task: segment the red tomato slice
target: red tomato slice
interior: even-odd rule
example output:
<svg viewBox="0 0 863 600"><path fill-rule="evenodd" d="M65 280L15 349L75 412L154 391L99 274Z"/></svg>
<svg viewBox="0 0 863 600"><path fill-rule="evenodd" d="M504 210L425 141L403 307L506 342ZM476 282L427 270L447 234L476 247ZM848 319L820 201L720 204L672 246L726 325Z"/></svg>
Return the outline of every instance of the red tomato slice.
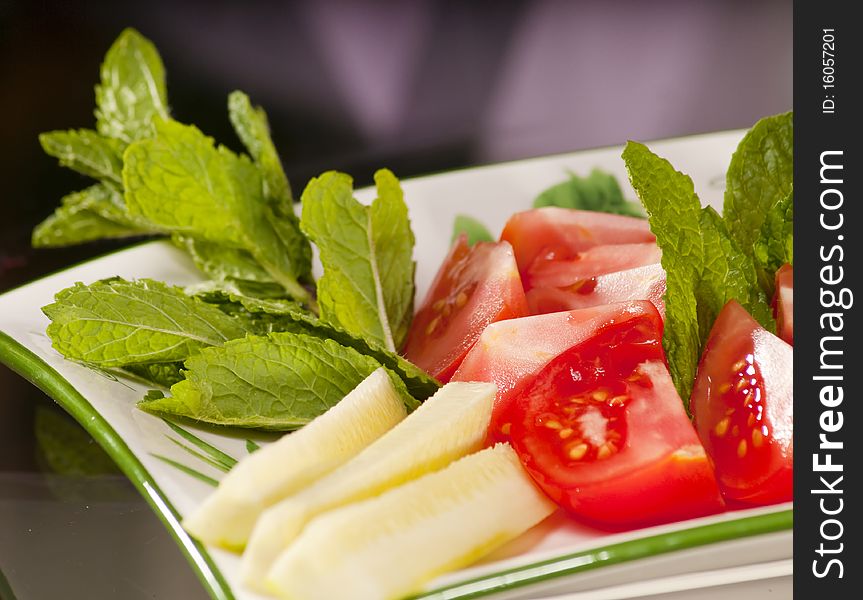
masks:
<svg viewBox="0 0 863 600"><path fill-rule="evenodd" d="M492 324L487 327L453 376L452 381L483 381L496 383L498 390L489 429L489 441L506 440L509 426L506 416L506 408L523 385L527 383L550 361L569 348L590 338L611 323L626 323L635 319L651 320L661 331L662 321L654 306L647 302L629 302L601 306L580 310L513 319Z"/></svg>
<svg viewBox="0 0 863 600"><path fill-rule="evenodd" d="M773 301L774 313L777 323L777 333L780 338L793 346L793 267L789 264L785 264L777 270L775 277L775 293Z"/></svg>
<svg viewBox="0 0 863 600"><path fill-rule="evenodd" d="M580 519L602 527L616 529L656 524L719 512L724 506L711 464L691 424L665 366L661 342L661 326L647 315L624 322L610 324L590 339L570 349L553 360L518 395L509 407L512 444L528 472L542 489L561 506Z"/></svg>
<svg viewBox="0 0 863 600"><path fill-rule="evenodd" d="M717 477L726 500L750 504L767 504L790 500L792 496L793 442L792 437L792 347L761 327L740 304L733 300L727 303L713 325L700 362L690 404L701 441L716 465Z"/></svg>
<svg viewBox="0 0 863 600"><path fill-rule="evenodd" d="M469 247L463 234L454 245L437 274L424 302L415 317L408 335L404 351L404 356L443 382L447 382L487 325L497 321L525 316L529 312L511 246L506 242L481 242Z"/></svg>
<svg viewBox="0 0 863 600"><path fill-rule="evenodd" d="M666 289L665 273L660 264L656 263L640 267L584 279L566 288L552 287L534 287L527 292L526 297L531 314L541 314L567 310L582 309L598 305L635 300L647 300L654 304L664 319L664 296Z"/></svg>
<svg viewBox="0 0 863 600"><path fill-rule="evenodd" d="M526 291L535 287L545 287L566 288L580 285L586 280L597 276L631 269L642 266L660 263L662 253L655 242L647 243L604 245L594 247L579 253L568 259L549 260L542 256L537 257L523 276Z"/></svg>
<svg viewBox="0 0 863 600"><path fill-rule="evenodd" d="M655 236L651 233L646 219L598 212L552 207L544 207L514 214L507 222L501 234L501 239L509 242L513 247L520 272L524 273L539 256L551 259L569 259L596 245L650 242L655 242Z"/></svg>

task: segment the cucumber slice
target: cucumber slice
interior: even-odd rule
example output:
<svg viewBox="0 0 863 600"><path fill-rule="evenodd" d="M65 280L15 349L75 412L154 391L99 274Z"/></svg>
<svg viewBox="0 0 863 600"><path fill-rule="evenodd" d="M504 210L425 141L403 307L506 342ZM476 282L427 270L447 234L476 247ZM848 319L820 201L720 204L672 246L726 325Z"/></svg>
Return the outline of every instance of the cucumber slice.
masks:
<svg viewBox="0 0 863 600"><path fill-rule="evenodd" d="M452 382L443 387L399 424L351 460L298 493L269 508L260 516L251 536L241 564L241 579L250 587L263 591L263 581L274 560L297 536L312 518L328 510L377 495L386 490L446 466L454 460L480 449L486 436L496 389L495 384Z"/></svg>
<svg viewBox="0 0 863 600"><path fill-rule="evenodd" d="M407 415L404 404L385 370L379 367L335 406L297 431L287 435L242 460L224 478L215 492L193 513L183 521L184 528L202 542L240 551L246 544L256 521L265 509L331 471L351 458L401 421Z"/></svg>
<svg viewBox="0 0 863 600"><path fill-rule="evenodd" d="M423 584L444 572L470 564L493 549L523 533L552 513L557 507L533 484L509 444L499 444L454 462L446 468L389 491L381 496L329 512L313 520L294 543L277 560L268 575L266 585L271 592L291 600L396 598L420 591Z"/></svg>

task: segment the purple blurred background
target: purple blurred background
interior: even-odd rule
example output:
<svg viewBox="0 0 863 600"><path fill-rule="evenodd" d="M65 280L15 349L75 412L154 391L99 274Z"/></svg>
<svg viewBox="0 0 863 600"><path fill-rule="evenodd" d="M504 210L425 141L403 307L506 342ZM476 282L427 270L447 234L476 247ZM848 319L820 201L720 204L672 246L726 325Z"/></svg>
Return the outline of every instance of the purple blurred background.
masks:
<svg viewBox="0 0 863 600"><path fill-rule="evenodd" d="M64 194L87 185L84 178L60 167L40 150L36 135L42 131L93 126L94 93L102 56L124 26L134 26L156 43L167 69L169 99L175 119L194 123L221 142L239 149L226 115L226 94L239 87L267 110L275 141L296 192L309 178L326 169L346 170L365 186L376 168L386 166L402 177L452 168L606 145L749 126L760 117L792 108L792 8L790 0L740 1L460 1L454 0L253 2L152 0L137 3L41 0L0 1L0 292L121 244L103 243L69 249L32 251L28 246L31 228L50 213ZM22 567L27 547L40 556L44 547L77 548L90 539L91 550L52 559L56 587L75 590L76 582L90 581L89 598L204 598L201 588L155 517L122 478L113 483L124 502L104 503L104 489L77 481L74 499L41 504L58 485L45 479L34 434L34 410L53 406L36 388L0 366L0 503L20 498L14 530L0 517L0 565L21 598L43 598L45 582ZM111 569L104 569L105 548L133 544L138 551L112 557ZM33 538L34 524L54 533ZM69 523L57 532L53 522Z"/></svg>

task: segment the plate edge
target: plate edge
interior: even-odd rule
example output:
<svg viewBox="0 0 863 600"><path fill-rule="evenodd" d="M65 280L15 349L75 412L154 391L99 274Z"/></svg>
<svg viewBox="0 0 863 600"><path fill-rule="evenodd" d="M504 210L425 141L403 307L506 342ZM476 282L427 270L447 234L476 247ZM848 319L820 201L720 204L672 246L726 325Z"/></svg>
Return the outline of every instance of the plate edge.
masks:
<svg viewBox="0 0 863 600"><path fill-rule="evenodd" d="M793 529L793 508L688 528L615 543L558 556L526 565L522 565L448 585L411 596L411 600L469 600L599 568L721 542L734 540Z"/></svg>
<svg viewBox="0 0 863 600"><path fill-rule="evenodd" d="M0 361L48 395L73 417L101 446L133 484L168 530L207 591L214 600L236 600L233 592L210 556L200 543L191 538L182 527L178 513L147 470L116 432L79 391L53 368L7 333L0 331Z"/></svg>

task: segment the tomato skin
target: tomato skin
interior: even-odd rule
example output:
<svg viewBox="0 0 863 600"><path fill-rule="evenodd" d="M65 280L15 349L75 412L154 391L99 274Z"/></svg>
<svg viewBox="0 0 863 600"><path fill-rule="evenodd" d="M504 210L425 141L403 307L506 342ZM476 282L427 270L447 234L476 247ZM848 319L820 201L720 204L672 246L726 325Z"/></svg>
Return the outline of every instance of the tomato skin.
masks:
<svg viewBox="0 0 863 600"><path fill-rule="evenodd" d="M513 214L507 222L501 234L501 239L509 242L513 247L520 272L524 274L539 256L560 260L571 259L578 253L598 245L649 242L655 242L655 236L651 233L646 219L598 212L554 207L544 207Z"/></svg>
<svg viewBox="0 0 863 600"><path fill-rule="evenodd" d="M567 350L549 363L517 395L507 408L507 418L511 425L511 442L529 474L552 499L578 519L606 529L623 529L695 517L722 511L724 506L712 467L686 414L666 368L661 343L661 324L642 316L622 323L610 323L588 340Z"/></svg>
<svg viewBox="0 0 863 600"><path fill-rule="evenodd" d="M783 340L793 346L793 267L787 263L778 269L775 275L775 293L772 304L777 325L777 335Z"/></svg>
<svg viewBox="0 0 863 600"><path fill-rule="evenodd" d="M793 352L790 345L763 329L738 302L731 300L726 304L713 325L699 365L690 403L699 437L715 465L719 483L726 501L748 505L769 504L791 500L793 496L793 443L792 432L793 410L792 372Z"/></svg>
<svg viewBox="0 0 863 600"><path fill-rule="evenodd" d="M501 321L488 326L465 358L452 378L453 381L480 381L496 383L498 389L489 429L489 442L508 440L506 410L520 389L531 381L538 372L557 356L571 347L589 339L609 324L624 323L641 318L649 320L655 328L662 332L662 318L650 302L636 301L597 306L585 309Z"/></svg>
<svg viewBox="0 0 863 600"><path fill-rule="evenodd" d="M655 306L663 318L665 313L664 296L666 289L666 276L661 264L657 263L596 276L568 288L536 286L525 294L531 314L542 314L560 311L580 309L611 303L638 300L648 300Z"/></svg>
<svg viewBox="0 0 863 600"><path fill-rule="evenodd" d="M404 356L443 383L449 380L486 326L497 321L525 316L529 312L511 246L506 242L481 242L468 247L466 236L462 235L457 239L438 272L422 305L415 315L404 347Z"/></svg>

